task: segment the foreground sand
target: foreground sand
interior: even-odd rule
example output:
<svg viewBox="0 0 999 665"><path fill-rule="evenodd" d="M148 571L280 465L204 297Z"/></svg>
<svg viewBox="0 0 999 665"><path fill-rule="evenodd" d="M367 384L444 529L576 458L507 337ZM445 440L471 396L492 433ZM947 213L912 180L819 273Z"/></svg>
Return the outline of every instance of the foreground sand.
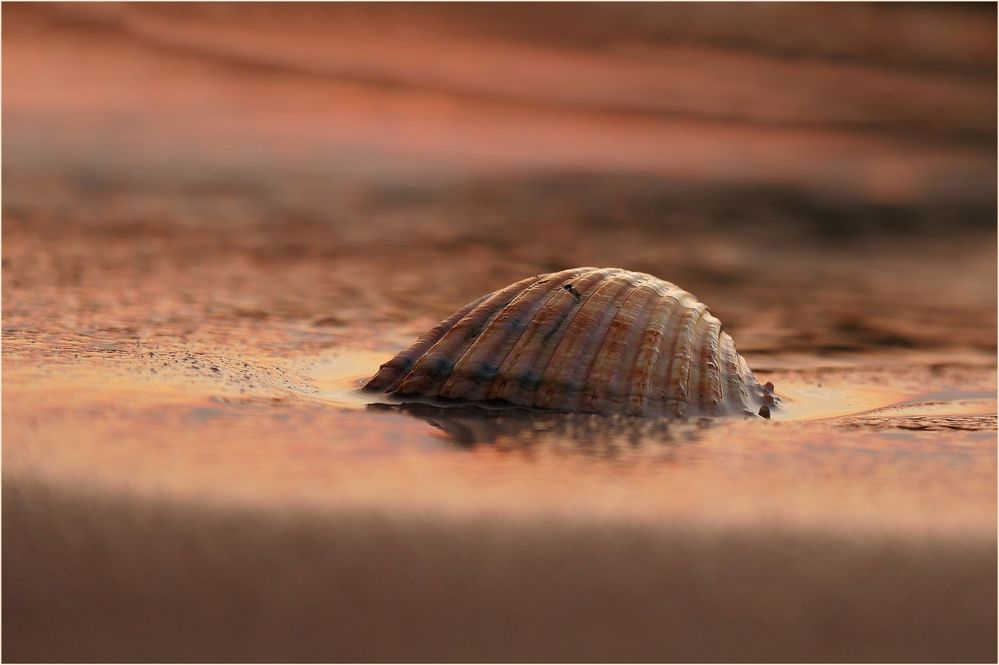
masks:
<svg viewBox="0 0 999 665"><path fill-rule="evenodd" d="M8 481L4 485L5 655L6 660L469 661L641 661L762 660L987 661L994 657L995 540L934 538L923 535L809 530L763 526L714 528L688 523L631 524L609 519L520 519L500 516L450 517L347 510L322 511L254 510L56 488Z"/></svg>

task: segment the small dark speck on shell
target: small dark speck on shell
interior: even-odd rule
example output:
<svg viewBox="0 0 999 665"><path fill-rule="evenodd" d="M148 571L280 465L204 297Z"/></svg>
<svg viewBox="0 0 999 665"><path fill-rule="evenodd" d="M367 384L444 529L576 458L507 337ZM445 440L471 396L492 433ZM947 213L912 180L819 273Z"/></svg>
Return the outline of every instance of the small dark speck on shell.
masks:
<svg viewBox="0 0 999 665"><path fill-rule="evenodd" d="M563 288L573 296L576 302L580 302L582 298L582 294L570 283L564 285Z"/></svg>

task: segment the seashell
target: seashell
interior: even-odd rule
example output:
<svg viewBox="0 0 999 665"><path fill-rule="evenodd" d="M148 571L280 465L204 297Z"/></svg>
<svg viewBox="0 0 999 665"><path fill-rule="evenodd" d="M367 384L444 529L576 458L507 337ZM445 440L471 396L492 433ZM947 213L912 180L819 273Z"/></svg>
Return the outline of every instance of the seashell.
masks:
<svg viewBox="0 0 999 665"><path fill-rule="evenodd" d="M771 391L760 385L718 320L691 294L651 275L619 269L583 267L530 277L488 294L462 307L380 368L364 389L406 396L478 401L501 400L524 407L651 417L677 417L747 413L767 416L775 401Z"/></svg>

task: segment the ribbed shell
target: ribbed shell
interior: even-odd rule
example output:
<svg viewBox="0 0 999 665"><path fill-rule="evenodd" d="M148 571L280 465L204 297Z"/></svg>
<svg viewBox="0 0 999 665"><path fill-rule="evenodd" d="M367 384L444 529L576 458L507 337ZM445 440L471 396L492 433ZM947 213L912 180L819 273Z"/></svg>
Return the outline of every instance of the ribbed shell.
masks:
<svg viewBox="0 0 999 665"><path fill-rule="evenodd" d="M611 268L601 269L587 267L530 277L468 303L382 367L364 388L401 395L467 400L503 400L516 405L574 411L641 416L686 416L749 412L755 415L762 405L774 403L769 391L761 387L719 322L695 297L674 285L647 274Z"/></svg>

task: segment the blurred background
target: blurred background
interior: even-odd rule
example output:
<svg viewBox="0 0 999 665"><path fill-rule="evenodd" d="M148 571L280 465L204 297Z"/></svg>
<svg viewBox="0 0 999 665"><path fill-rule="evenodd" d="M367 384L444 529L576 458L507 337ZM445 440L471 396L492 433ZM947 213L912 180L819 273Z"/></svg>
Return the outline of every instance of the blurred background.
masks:
<svg viewBox="0 0 999 665"><path fill-rule="evenodd" d="M895 4L519 4L329 4L18 5L5 13L7 155L12 166L40 168L54 159L98 179L121 168L133 179L223 182L254 177L270 180L303 172L319 176L424 182L562 172L579 176L614 173L688 186L765 190L828 206L865 204L895 209L925 204L973 209L993 205L995 122L995 11L989 3Z"/></svg>

